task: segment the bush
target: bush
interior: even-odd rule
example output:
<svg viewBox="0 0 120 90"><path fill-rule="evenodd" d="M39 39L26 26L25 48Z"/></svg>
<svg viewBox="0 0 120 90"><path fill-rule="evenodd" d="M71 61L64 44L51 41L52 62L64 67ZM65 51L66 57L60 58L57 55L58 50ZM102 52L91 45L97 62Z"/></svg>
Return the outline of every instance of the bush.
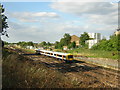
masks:
<svg viewBox="0 0 120 90"><path fill-rule="evenodd" d="M119 51L120 47L119 43L120 45L120 35L116 36L114 35L112 36L111 36L109 40L104 39L102 40L98 43L96 44L98 45L94 45L91 49L96 50L100 50L113 51Z"/></svg>

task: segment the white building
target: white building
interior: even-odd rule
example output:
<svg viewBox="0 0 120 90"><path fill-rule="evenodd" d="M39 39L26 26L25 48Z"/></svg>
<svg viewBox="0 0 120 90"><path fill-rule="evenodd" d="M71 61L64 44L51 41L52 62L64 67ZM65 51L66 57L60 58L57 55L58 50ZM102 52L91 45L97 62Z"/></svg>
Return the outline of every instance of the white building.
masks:
<svg viewBox="0 0 120 90"><path fill-rule="evenodd" d="M99 33L88 33L89 37L94 39L101 40L101 34Z"/></svg>
<svg viewBox="0 0 120 90"><path fill-rule="evenodd" d="M32 46L26 46L27 49L34 49L34 47Z"/></svg>
<svg viewBox="0 0 120 90"><path fill-rule="evenodd" d="M90 48L101 40L101 34L99 33L88 33L88 34L91 39L92 40L87 40L89 48L90 50Z"/></svg>

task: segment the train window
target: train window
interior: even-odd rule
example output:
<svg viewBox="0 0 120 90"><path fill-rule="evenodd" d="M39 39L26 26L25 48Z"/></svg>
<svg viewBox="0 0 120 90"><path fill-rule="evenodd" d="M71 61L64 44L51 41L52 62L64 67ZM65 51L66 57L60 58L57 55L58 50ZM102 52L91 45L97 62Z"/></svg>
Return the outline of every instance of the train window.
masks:
<svg viewBox="0 0 120 90"><path fill-rule="evenodd" d="M62 57L62 55L57 55L60 57Z"/></svg>
<svg viewBox="0 0 120 90"><path fill-rule="evenodd" d="M63 58L66 58L66 56L63 56Z"/></svg>
<svg viewBox="0 0 120 90"><path fill-rule="evenodd" d="M73 58L73 55L68 55L68 58Z"/></svg>

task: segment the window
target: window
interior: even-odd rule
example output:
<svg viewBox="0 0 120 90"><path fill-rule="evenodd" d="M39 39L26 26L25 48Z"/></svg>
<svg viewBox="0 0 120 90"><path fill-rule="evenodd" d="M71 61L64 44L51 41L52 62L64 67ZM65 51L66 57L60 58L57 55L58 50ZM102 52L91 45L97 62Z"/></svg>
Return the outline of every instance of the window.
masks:
<svg viewBox="0 0 120 90"><path fill-rule="evenodd" d="M73 58L73 55L68 55L68 58Z"/></svg>
<svg viewBox="0 0 120 90"><path fill-rule="evenodd" d="M62 57L62 55L57 55L60 57Z"/></svg>

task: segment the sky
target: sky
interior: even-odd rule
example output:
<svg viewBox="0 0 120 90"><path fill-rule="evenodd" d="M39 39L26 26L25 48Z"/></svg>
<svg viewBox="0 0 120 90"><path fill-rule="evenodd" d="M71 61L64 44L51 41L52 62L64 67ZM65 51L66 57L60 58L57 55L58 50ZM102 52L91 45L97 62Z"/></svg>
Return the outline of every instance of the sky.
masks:
<svg viewBox="0 0 120 90"><path fill-rule="evenodd" d="M53 42L58 41L62 38L65 33L69 33L71 35L75 35L80 36L83 32L94 33L101 33L101 35L106 37L107 38L115 32L118 27L118 3L112 2L114 3L108 2L68 2L57 1L53 2L2 2L3 5L5 9L5 14L8 18L7 23L8 21L9 27L8 31L9 37L9 38L2 36L2 39L5 41L10 42L29 41L37 42L38 43L44 41L49 42Z"/></svg>

